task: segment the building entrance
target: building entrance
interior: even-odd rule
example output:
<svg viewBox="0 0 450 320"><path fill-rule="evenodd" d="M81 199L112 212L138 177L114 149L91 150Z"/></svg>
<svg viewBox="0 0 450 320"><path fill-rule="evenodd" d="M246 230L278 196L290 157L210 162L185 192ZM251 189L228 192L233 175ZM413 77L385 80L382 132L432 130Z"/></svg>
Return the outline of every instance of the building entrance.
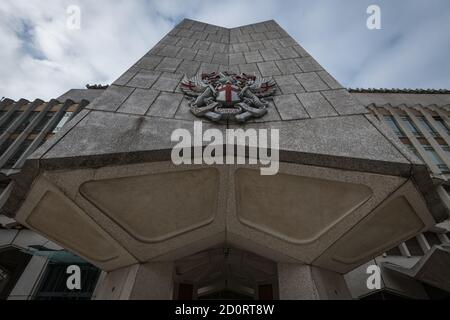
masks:
<svg viewBox="0 0 450 320"><path fill-rule="evenodd" d="M180 260L176 262L175 291L175 300L272 300L277 298L277 267L276 263L267 259L245 251L231 248L217 248L202 252L197 254Z"/></svg>

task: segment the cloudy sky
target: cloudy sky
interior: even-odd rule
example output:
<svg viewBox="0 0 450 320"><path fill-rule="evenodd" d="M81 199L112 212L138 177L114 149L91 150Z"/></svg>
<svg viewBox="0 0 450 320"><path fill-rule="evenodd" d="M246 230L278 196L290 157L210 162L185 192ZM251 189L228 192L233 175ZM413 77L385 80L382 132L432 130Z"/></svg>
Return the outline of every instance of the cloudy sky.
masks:
<svg viewBox="0 0 450 320"><path fill-rule="evenodd" d="M16 99L23 97L30 99L39 98L48 99L56 97L71 88L81 88L88 83L110 83L144 54L184 17L227 27L232 27L272 19L276 20L333 75L344 85L350 87L373 87L450 88L450 1L446 0L287 0L229 1L189 0L2 0L0 6L0 95ZM382 30L368 30L366 23L368 18L367 7L373 4L380 6L382 15ZM67 28L67 8L71 5L77 5L81 10L81 30L71 30Z"/></svg>

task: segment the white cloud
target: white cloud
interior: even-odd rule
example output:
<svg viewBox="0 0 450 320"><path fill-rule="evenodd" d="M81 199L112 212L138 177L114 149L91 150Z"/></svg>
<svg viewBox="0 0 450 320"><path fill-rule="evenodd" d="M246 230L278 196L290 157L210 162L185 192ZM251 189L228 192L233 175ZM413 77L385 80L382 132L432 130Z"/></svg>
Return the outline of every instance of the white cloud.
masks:
<svg viewBox="0 0 450 320"><path fill-rule="evenodd" d="M373 1L360 0L346 1L324 0L319 1L271 0L250 1L246 0L221 1L195 0L187 1L163 0L96 0L3 0L0 9L0 95L17 99L21 97L51 99L72 88L81 88L87 83L110 83L145 53L180 20L185 17L227 27L231 27L274 18L335 76L346 86L387 87L450 87L450 63L447 57L450 50L450 39L445 31L450 29L449 4L444 0L437 0L432 3L416 1L377 1L382 8L383 30L370 32L366 27L366 9ZM81 30L69 30L66 26L66 8L72 4L81 6L82 20Z"/></svg>

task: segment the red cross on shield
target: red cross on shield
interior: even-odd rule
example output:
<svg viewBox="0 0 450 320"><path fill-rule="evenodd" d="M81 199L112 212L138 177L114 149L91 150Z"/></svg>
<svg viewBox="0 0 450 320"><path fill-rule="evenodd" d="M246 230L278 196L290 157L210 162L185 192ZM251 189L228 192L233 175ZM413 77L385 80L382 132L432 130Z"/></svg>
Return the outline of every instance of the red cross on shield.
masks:
<svg viewBox="0 0 450 320"><path fill-rule="evenodd" d="M230 84L224 84L226 85L222 85L216 90L218 91L218 95L216 99L217 102L220 102L226 104L227 106L231 106L241 101L241 99L239 96L240 88L234 85Z"/></svg>

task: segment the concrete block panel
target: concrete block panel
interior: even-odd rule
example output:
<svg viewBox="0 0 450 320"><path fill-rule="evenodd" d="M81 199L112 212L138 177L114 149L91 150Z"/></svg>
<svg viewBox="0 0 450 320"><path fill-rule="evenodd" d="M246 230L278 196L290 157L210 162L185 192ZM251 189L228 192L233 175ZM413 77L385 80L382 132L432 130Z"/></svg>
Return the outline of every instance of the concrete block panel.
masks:
<svg viewBox="0 0 450 320"><path fill-rule="evenodd" d="M96 265L105 270L111 270L115 269L117 265L129 264L136 263L134 259L98 225L91 219L74 203L50 183L46 179L42 179L36 184L39 191L30 197L18 213L18 217L26 227L51 240L62 247L84 258L88 261Z"/></svg>
<svg viewBox="0 0 450 320"><path fill-rule="evenodd" d="M362 185L305 177L279 174L275 176L261 176L258 171L242 169L236 172L237 217L243 224L278 237L288 242L299 244L310 243L318 239L321 235L329 230L340 220L351 213L372 197L373 191L366 186Z"/></svg>
<svg viewBox="0 0 450 320"><path fill-rule="evenodd" d="M210 223L215 219L217 212L217 201L219 179L217 170L213 169L200 170L162 174L86 182L81 186L80 193L93 204L126 230L131 236L144 243L157 243L204 226ZM130 202L130 199L141 200Z"/></svg>
<svg viewBox="0 0 450 320"><path fill-rule="evenodd" d="M367 261L367 256L375 256L374 252L382 253L387 251L415 235L425 231L435 223L427 214L425 203L418 198L412 182L408 182L395 192L382 204L368 216L357 224L351 231L346 234L322 256L315 262L318 264L328 268L339 269L344 273L349 271L356 266L360 265Z"/></svg>

